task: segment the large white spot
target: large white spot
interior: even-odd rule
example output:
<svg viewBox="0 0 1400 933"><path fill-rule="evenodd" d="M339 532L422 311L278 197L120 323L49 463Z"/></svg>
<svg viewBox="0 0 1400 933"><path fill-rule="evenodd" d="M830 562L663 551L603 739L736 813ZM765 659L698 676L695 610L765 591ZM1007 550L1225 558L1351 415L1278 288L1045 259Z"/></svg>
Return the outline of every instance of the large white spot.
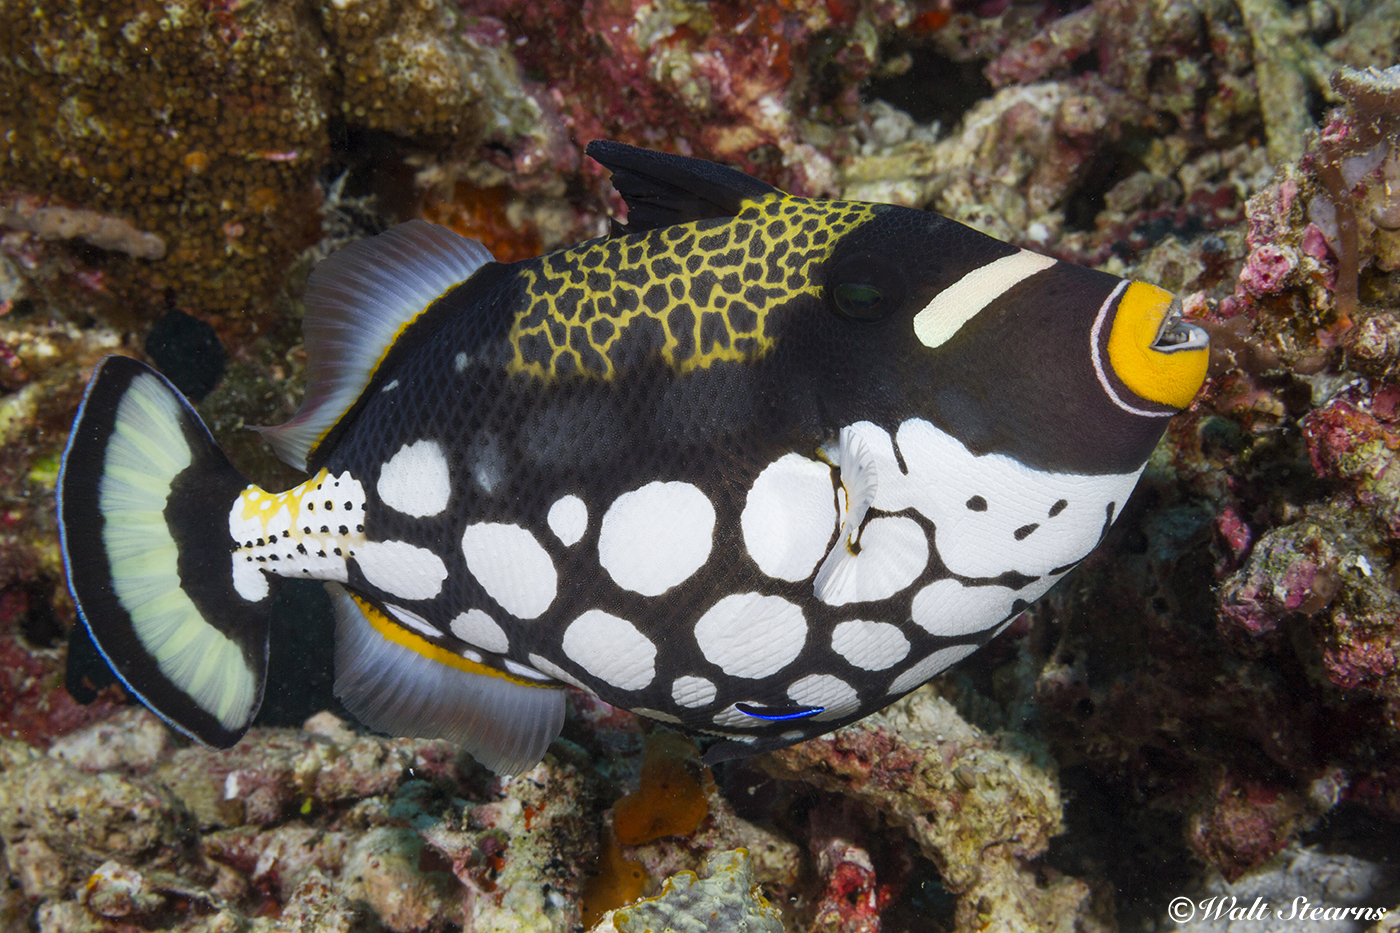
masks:
<svg viewBox="0 0 1400 933"><path fill-rule="evenodd" d="M1023 249L1018 252L978 267L941 291L914 317L913 324L916 337L926 346L934 349L946 342L969 320L1011 288L1030 276L1055 264L1056 259Z"/></svg>
<svg viewBox="0 0 1400 933"><path fill-rule="evenodd" d="M746 549L764 574L795 583L807 578L826 552L837 521L830 466L791 452L767 466L760 474L749 492L741 518L741 525Z"/></svg>
<svg viewBox="0 0 1400 933"><path fill-rule="evenodd" d="M801 608L784 599L752 592L723 597L696 622L695 636L705 658L733 677L762 678L775 673L794 661L804 646L807 628Z"/></svg>
<svg viewBox="0 0 1400 933"><path fill-rule="evenodd" d="M885 670L900 662L908 655L910 644L900 627L889 623L858 620L839 623L833 631L832 648L854 666L871 671Z"/></svg>
<svg viewBox="0 0 1400 933"><path fill-rule="evenodd" d="M509 648L509 640L504 630L486 613L479 609L473 608L457 615L449 624L452 634L463 641L485 650L501 654L505 653Z"/></svg>
<svg viewBox="0 0 1400 933"><path fill-rule="evenodd" d="M689 708L699 708L714 702L716 695L716 685L706 678L696 676L686 675L675 679L672 685L672 699L677 705Z"/></svg>
<svg viewBox="0 0 1400 933"><path fill-rule="evenodd" d="M1017 599L1024 599L1028 602L1039 595L1039 587L1024 593L1000 586L965 586L952 578L933 582L915 594L912 604L913 621L931 634L946 636L958 636L988 629L1007 617Z"/></svg>
<svg viewBox="0 0 1400 933"><path fill-rule="evenodd" d="M811 717L815 721L828 721L841 718L857 710L860 704L857 692L850 684L830 674L813 674L802 678L789 686L787 694L792 701L802 706L824 708L822 712Z"/></svg>
<svg viewBox="0 0 1400 933"><path fill-rule="evenodd" d="M1111 507L1115 514L1131 493L1141 471L1124 474L1088 475L1040 472L1002 454L973 455L961 442L920 418L902 422L894 437L876 425L862 421L850 427L867 441L881 478L874 504L875 509L893 513L914 507L935 526L934 545L945 565L957 575L978 578L995 577L1012 570L1038 577L1081 560L1098 543ZM908 472L901 472L894 451L896 443Z"/></svg>
<svg viewBox="0 0 1400 933"><path fill-rule="evenodd" d="M816 596L829 605L837 606L855 602L885 600L913 583L928 563L929 551L927 537L916 520L903 516L884 516L871 519L860 534L858 554L843 548L829 575L813 588Z"/></svg>
<svg viewBox="0 0 1400 933"><path fill-rule="evenodd" d="M687 579L705 563L711 550L715 516L713 505L698 488L688 483L656 481L619 496L604 515L600 527L599 562L619 586L646 596L656 596Z"/></svg>
<svg viewBox="0 0 1400 933"><path fill-rule="evenodd" d="M922 684L938 673L970 655L977 649L978 645L968 644L948 647L937 651L917 663L896 678L892 683L888 691L889 695L905 693Z"/></svg>
<svg viewBox="0 0 1400 933"><path fill-rule="evenodd" d="M421 440L403 446L382 466L376 488L381 499L388 506L404 514L420 518L438 514L446 508L451 491L449 469L441 446L434 440Z"/></svg>
<svg viewBox="0 0 1400 933"><path fill-rule="evenodd" d="M656 646L629 621L594 608L584 613L567 627L562 640L563 651L572 660L594 676L620 689L637 690L648 686L655 677Z"/></svg>
<svg viewBox="0 0 1400 933"><path fill-rule="evenodd" d="M441 558L430 550L401 541L392 540L379 542L365 542L355 552L354 559L368 582L380 590L407 600L431 599L438 594L447 575L447 569Z"/></svg>
<svg viewBox="0 0 1400 933"><path fill-rule="evenodd" d="M582 538L587 528L588 511L585 503L578 496L570 494L557 499L551 506L546 517L547 525L564 546L571 546Z"/></svg>
<svg viewBox="0 0 1400 933"><path fill-rule="evenodd" d="M517 525L500 523L479 523L468 526L463 533L462 548L468 569L491 597L508 612L521 619L537 618L547 610L557 595L558 575L550 556L529 531Z"/></svg>

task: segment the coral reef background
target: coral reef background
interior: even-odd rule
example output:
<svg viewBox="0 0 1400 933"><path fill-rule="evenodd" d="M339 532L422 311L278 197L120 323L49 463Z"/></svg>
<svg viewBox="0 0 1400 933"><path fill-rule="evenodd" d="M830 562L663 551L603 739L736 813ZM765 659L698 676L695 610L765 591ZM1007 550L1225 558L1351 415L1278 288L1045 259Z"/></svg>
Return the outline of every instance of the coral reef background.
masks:
<svg viewBox="0 0 1400 933"><path fill-rule="evenodd" d="M1223 930L1231 918L1172 913L1175 897L1373 911L1313 919L1311 929L1367 930L1383 908L1400 915L1400 68L1400 0L396 0L0 0L0 882L0 930L703 930L706 915L759 931ZM443 743L365 736L329 712L328 609L317 589L291 589L281 605L265 725L228 753L188 746L123 698L74 627L54 530L53 490L68 426L94 361L112 351L151 359L189 392L241 470L269 487L295 479L242 428L288 418L302 393L299 290L311 265L337 246L414 216L445 223L510 261L603 233L623 206L581 146L600 137L725 161L796 193L923 206L1029 248L1174 288L1216 346L1206 392L1173 426L1110 541L989 648L885 712L820 740L707 772L689 744L576 693L564 737L531 774L500 782Z"/></svg>

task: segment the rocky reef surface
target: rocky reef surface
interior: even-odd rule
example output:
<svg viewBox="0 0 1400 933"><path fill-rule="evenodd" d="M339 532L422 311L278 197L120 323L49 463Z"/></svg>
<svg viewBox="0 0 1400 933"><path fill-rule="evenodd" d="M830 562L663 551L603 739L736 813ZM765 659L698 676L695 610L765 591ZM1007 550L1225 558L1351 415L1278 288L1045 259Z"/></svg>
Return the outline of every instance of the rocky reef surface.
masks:
<svg viewBox="0 0 1400 933"><path fill-rule="evenodd" d="M1386 929L1400 910L1400 50L1400 0L555 0L526 4L489 0L0 0L0 875L0 930L689 930L716 916L735 929L809 931L1158 930L1209 925L1173 912L1173 899L1349 908L1372 913L1310 920L1324 930ZM68 426L94 361L111 351L150 358L188 391L241 470L269 487L295 478L241 428L286 419L302 393L299 290L311 265L333 248L413 216L444 222L511 260L603 233L621 204L581 146L600 137L726 161L798 194L886 201L934 210L1023 246L1171 287L1214 338L1210 381L1191 411L1177 419L1105 545L986 650L881 714L800 747L707 771L689 744L575 693L565 735L532 773L500 782L443 743L366 736L329 713L325 599L294 591L280 608L297 640L275 647L298 689L270 694L261 728L228 753L189 747L123 698L77 638L54 531L53 490Z"/></svg>

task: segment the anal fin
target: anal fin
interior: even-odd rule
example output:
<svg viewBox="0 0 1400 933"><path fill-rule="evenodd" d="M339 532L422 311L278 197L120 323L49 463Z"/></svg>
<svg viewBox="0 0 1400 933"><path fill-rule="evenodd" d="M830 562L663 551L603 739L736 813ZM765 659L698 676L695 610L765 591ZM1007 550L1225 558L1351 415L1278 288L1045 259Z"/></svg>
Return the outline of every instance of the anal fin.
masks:
<svg viewBox="0 0 1400 933"><path fill-rule="evenodd" d="M353 714L368 726L393 734L446 739L460 744L480 763L503 777L520 773L536 765L563 726L566 700L562 686L552 683L531 684L451 653L393 622L370 603L357 598L338 584L325 584L335 607L337 624L335 692Z"/></svg>

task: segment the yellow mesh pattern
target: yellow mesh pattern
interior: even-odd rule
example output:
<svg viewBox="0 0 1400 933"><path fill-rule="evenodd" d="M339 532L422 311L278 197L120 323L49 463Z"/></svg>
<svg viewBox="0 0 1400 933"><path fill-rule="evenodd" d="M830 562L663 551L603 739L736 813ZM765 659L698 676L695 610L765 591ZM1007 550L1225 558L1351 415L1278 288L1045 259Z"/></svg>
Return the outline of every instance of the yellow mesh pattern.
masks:
<svg viewBox="0 0 1400 933"><path fill-rule="evenodd" d="M880 206L855 202L814 200L771 193L733 217L700 220L635 234L592 241L527 262L523 271L527 302L512 324L510 339L515 353L508 370L544 381L571 374L611 380L622 361L656 355L679 375L723 361L744 362L760 358L774 347L775 312L798 295L817 293L816 271L844 234L872 217Z"/></svg>

